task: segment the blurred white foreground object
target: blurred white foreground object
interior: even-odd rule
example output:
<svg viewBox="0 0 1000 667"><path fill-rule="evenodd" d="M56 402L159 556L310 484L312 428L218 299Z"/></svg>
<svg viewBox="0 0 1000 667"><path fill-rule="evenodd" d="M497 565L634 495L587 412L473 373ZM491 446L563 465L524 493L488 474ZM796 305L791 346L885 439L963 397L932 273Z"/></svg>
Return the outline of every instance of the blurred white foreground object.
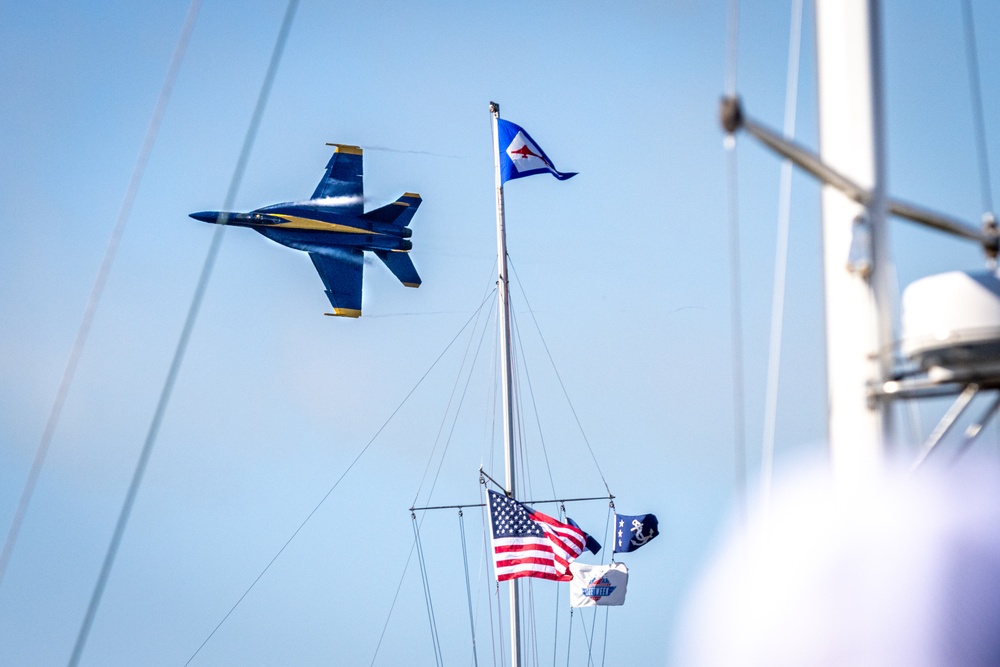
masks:
<svg viewBox="0 0 1000 667"><path fill-rule="evenodd" d="M959 470L923 470L912 476L891 472L862 488L852 488L850 497L838 496L826 473L798 474L777 488L767 517L753 516L746 532L734 529L689 602L674 664L679 666L856 667L971 667L1000 665L1000 472L992 461L968 461Z"/></svg>

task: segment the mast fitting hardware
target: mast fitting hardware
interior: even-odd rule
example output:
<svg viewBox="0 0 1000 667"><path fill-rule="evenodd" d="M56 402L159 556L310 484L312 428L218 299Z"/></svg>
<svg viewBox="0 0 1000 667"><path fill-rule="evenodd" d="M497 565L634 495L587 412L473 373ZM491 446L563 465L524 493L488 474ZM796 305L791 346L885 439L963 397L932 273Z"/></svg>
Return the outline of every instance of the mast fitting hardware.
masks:
<svg viewBox="0 0 1000 667"><path fill-rule="evenodd" d="M867 281L872 273L873 266L872 255L872 231L868 216L863 213L858 215L853 219L851 240L846 267L849 272L858 275Z"/></svg>
<svg viewBox="0 0 1000 667"><path fill-rule="evenodd" d="M740 99L736 96L722 97L720 109L720 121L726 133L732 135L743 126L744 119Z"/></svg>
<svg viewBox="0 0 1000 667"><path fill-rule="evenodd" d="M720 120L724 130L731 135L737 130L743 129L768 148L813 176L823 184L834 188L858 204L867 207L872 204L872 192L825 163L818 154L778 133L746 115L737 96L722 98L720 113ZM973 226L962 220L894 198L887 198L885 204L889 214L962 238L978 242L991 260L995 260L1000 252L1000 236L995 219L988 213L981 228Z"/></svg>
<svg viewBox="0 0 1000 667"><path fill-rule="evenodd" d="M982 229L983 233L988 239L984 241L984 249L991 263L995 264L1000 250L1000 230L998 226L997 220L993 212L987 212L982 215Z"/></svg>

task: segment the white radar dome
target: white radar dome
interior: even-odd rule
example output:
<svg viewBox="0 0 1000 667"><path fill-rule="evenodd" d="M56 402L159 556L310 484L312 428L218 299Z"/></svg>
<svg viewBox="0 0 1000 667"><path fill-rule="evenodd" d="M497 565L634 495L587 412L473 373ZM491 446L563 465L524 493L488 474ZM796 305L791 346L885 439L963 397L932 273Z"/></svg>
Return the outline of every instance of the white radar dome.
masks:
<svg viewBox="0 0 1000 667"><path fill-rule="evenodd" d="M902 301L902 353L925 370L973 378L1000 378L1000 280L994 272L965 272L955 271L926 277L915 281L904 290Z"/></svg>

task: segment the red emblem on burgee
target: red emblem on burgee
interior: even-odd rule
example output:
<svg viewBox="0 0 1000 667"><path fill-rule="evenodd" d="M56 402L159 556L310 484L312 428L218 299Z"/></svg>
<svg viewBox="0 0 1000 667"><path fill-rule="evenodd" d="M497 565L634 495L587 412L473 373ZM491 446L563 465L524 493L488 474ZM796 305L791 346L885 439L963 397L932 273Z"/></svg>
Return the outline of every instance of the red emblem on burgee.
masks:
<svg viewBox="0 0 1000 667"><path fill-rule="evenodd" d="M548 166L548 162L541 155L535 154L526 143L519 148L508 152L513 159L526 159L530 157L534 157L542 160Z"/></svg>

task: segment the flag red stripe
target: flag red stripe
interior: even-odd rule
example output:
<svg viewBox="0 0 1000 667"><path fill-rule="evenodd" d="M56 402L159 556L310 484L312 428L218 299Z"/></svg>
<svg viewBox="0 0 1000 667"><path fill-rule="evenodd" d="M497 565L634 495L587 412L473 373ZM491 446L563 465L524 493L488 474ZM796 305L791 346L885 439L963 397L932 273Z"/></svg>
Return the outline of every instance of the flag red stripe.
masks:
<svg viewBox="0 0 1000 667"><path fill-rule="evenodd" d="M552 558L527 557L512 559L502 559L498 557L496 561L496 568L526 565L539 565L551 567L555 566Z"/></svg>
<svg viewBox="0 0 1000 667"><path fill-rule="evenodd" d="M518 578L531 577L557 581L564 581L572 578L571 574L569 579L562 575L529 571L526 570L508 574L500 574L497 578L498 581L505 581Z"/></svg>
<svg viewBox="0 0 1000 667"><path fill-rule="evenodd" d="M495 551L497 554L504 553L514 553L524 551L538 551L553 552L552 545L542 542L536 542L538 543L524 544L495 545Z"/></svg>
<svg viewBox="0 0 1000 667"><path fill-rule="evenodd" d="M531 518L537 522L544 523L557 529L561 529L574 534L583 539L584 534L581 530L570 525L559 521L540 512L534 511L529 513L530 518Z"/></svg>

